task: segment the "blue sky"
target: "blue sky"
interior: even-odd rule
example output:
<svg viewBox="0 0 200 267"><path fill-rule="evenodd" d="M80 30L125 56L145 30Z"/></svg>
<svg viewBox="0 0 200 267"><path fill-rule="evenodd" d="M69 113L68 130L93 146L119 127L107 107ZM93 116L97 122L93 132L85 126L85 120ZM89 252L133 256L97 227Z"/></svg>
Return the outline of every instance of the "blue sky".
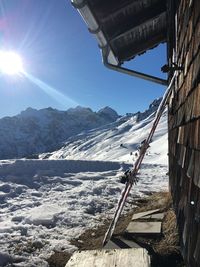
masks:
<svg viewBox="0 0 200 267"><path fill-rule="evenodd" d="M104 67L102 63L101 55L95 39L88 31L86 26L78 13L71 5L70 0L0 0L0 50L12 50L17 52L22 56L25 70L29 76L7 76L0 73L0 117L7 116L12 116L29 107L40 109L50 106L61 110L65 110L73 106L80 105L92 108L95 111L105 106L110 106L116 110L119 114L124 114L127 112L135 112L147 108L150 102L163 94L165 87L154 84L149 82L112 71ZM164 78L164 76L160 71L161 66L166 63L166 48L164 44L141 56L137 57L133 60L125 65L134 69ZM30 77L34 78L34 84L31 80ZM40 88L46 86L45 90Z"/></svg>

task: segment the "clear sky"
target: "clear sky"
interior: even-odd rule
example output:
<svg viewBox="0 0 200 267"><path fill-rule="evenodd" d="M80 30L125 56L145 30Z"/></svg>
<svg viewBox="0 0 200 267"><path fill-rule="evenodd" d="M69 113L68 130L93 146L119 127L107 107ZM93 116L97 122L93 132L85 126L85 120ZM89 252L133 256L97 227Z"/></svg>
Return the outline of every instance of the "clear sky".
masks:
<svg viewBox="0 0 200 267"><path fill-rule="evenodd" d="M29 107L38 108L52 107L62 110L78 105L92 108L95 111L105 106L109 106L113 108L120 114L124 114L127 112L134 112L145 109L153 99L159 97L163 94L165 87L110 70L104 67L102 63L101 55L94 36L89 33L86 26L78 13L71 5L70 0L0 0L0 50L10 50L15 51L21 55L27 75L23 75L9 76L4 74L0 74L0 117L14 115ZM164 44L141 56L137 57L126 65L136 70L160 77L165 78L160 69L166 62L166 48Z"/></svg>

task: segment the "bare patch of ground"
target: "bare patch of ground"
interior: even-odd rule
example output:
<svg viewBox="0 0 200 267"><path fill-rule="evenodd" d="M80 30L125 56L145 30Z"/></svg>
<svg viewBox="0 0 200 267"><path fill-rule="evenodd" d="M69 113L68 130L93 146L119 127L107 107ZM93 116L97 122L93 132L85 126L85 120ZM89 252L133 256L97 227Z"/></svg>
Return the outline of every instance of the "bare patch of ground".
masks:
<svg viewBox="0 0 200 267"><path fill-rule="evenodd" d="M71 256L71 254L66 252L62 252L62 251L60 252L56 251L55 253L54 251L54 255L53 253L48 260L47 260L50 267L64 267L70 258Z"/></svg>
<svg viewBox="0 0 200 267"><path fill-rule="evenodd" d="M174 212L172 208L172 202L170 194L167 192L161 192L159 193L155 193L145 198L137 200L136 207L129 213L121 216L116 229L114 235L117 236L121 235L126 236L124 233L134 213L151 210L154 209L158 209L165 214L162 224L162 235L159 237L143 238L145 237L134 237L134 241L138 243L142 247L146 248L151 256L152 263L152 267L184 267L183 259L182 258L179 247L179 238L176 223L176 217ZM71 240L71 244L75 245L79 250L84 250L101 249L104 237L105 234L110 224L110 220L104 220L103 225L95 229L89 229L87 230L77 238ZM70 254L63 252L57 252L48 259L50 267L64 267L66 263L70 258Z"/></svg>

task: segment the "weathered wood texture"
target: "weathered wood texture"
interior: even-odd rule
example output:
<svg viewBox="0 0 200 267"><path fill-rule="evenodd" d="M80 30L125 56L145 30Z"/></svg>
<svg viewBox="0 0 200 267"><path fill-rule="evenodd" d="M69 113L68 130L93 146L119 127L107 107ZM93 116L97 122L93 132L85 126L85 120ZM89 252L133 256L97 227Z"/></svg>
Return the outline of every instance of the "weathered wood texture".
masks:
<svg viewBox="0 0 200 267"><path fill-rule="evenodd" d="M167 0L117 0L87 0L87 4L94 15L110 46L114 53L121 63L131 59L137 55L145 52L145 51L154 47L162 42L166 42L166 31L167 27L166 12Z"/></svg>
<svg viewBox="0 0 200 267"><path fill-rule="evenodd" d="M140 219L146 216L154 214L159 212L159 209L154 209L156 210L152 210L143 212L137 213L132 216L132 220L135 220Z"/></svg>
<svg viewBox="0 0 200 267"><path fill-rule="evenodd" d="M130 222L126 230L127 233L132 234L150 234L161 234L161 222L148 222L150 221L144 222L137 222L131 221L133 222Z"/></svg>
<svg viewBox="0 0 200 267"><path fill-rule="evenodd" d="M101 250L96 250L77 252L74 253L66 265L66 267L118 267L122 267L126 266L131 267L150 267L150 258L146 250L142 248L134 248L130 249L123 249Z"/></svg>
<svg viewBox="0 0 200 267"><path fill-rule="evenodd" d="M169 106L169 168L170 186L176 211L181 241L182 252L187 266L195 267L200 266L200 0L179 0L177 10L177 33L173 32L172 27L169 34L174 35L178 39L176 44L169 41L169 46L168 51L172 51L177 45L177 56L178 64L184 67L183 71L179 73L175 86L174 94L170 101ZM172 62L172 55L169 53L169 62ZM171 15L171 20L175 20L175 16Z"/></svg>
<svg viewBox="0 0 200 267"><path fill-rule="evenodd" d="M141 248L138 244L131 240L121 237L115 237L117 238L112 237L110 241L108 241L108 243L102 248L105 249L118 249L122 248L120 249L129 248Z"/></svg>

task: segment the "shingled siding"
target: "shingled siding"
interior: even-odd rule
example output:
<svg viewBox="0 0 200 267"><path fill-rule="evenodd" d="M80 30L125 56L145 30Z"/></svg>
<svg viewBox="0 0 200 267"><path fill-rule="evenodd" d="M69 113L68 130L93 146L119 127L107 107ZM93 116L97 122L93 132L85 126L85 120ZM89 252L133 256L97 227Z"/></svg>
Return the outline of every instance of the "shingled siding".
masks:
<svg viewBox="0 0 200 267"><path fill-rule="evenodd" d="M177 217L181 241L182 252L186 262L186 266L193 267L200 267L200 0L180 0L177 9L177 29L176 33L170 32L176 35L177 50L176 57L177 55L178 64L184 67L184 70L179 73L177 80L175 84L174 93L169 105L169 165L170 187L172 194ZM173 59L169 54L169 63ZM169 46L175 46L169 42Z"/></svg>

